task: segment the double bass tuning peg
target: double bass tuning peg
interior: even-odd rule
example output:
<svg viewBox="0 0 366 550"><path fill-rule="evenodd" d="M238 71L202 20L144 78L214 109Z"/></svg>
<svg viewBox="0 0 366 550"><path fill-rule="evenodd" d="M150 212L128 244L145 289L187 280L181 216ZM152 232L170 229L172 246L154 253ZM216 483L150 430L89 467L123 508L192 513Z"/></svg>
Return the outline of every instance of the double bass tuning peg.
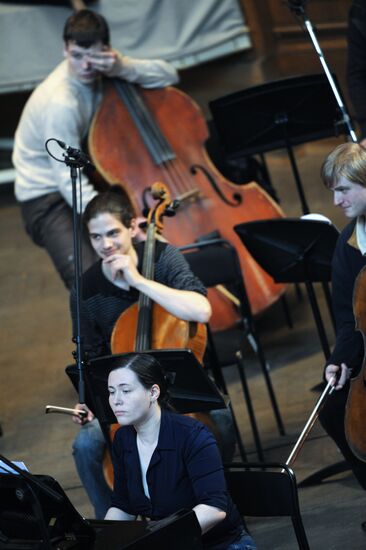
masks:
<svg viewBox="0 0 366 550"><path fill-rule="evenodd" d="M176 213L176 211L180 205L180 201L177 199L175 199L167 206L164 212L164 215L168 217L173 217Z"/></svg>

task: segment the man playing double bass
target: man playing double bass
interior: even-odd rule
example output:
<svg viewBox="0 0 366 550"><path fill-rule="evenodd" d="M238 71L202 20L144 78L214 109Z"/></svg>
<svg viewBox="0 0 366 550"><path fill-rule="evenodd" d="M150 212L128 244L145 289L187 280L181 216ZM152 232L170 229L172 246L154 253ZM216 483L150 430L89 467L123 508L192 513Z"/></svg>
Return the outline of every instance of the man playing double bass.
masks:
<svg viewBox="0 0 366 550"><path fill-rule="evenodd" d="M66 21L63 33L65 58L33 92L24 109L15 136L13 162L16 170L15 195L20 204L23 220L28 233L36 244L46 249L67 288L71 289L74 278L72 215L72 190L69 167L49 157L44 143L50 138L55 138L74 148L80 148L88 133L93 116L103 96L103 77L114 77L138 84L146 88L164 87L177 82L178 77L174 68L164 61L133 59L119 53L111 48L108 23L100 14L86 8L71 15ZM79 211L96 195L96 190L86 176L81 179L83 202ZM88 268L96 259L87 237L83 239L83 267ZM59 158L63 151L59 148Z"/></svg>
<svg viewBox="0 0 366 550"><path fill-rule="evenodd" d="M366 491L366 463L358 459L351 450L346 440L344 423L346 402L350 387L349 379L357 374L363 364L364 348L361 333L355 330L355 321L353 311L353 291L356 278L360 271L366 264L366 149L356 143L346 143L339 146L328 155L322 167L322 175L325 185L333 192L335 205L342 209L346 217L351 220L339 236L332 262L332 290L333 308L336 321L336 343L323 375L328 382L336 373L339 377L335 389L327 401L319 417L324 428L334 440L347 461L360 484Z"/></svg>

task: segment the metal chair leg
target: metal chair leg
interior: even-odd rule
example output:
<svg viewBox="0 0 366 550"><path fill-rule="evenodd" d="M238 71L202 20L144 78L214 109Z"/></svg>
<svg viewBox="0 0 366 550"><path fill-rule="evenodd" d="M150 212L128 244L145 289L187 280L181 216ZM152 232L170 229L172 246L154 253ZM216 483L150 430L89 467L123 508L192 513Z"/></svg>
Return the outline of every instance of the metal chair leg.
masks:
<svg viewBox="0 0 366 550"><path fill-rule="evenodd" d="M245 397L249 418L254 439L257 452L258 458L261 462L264 462L264 455L255 415L247 381L245 373L245 368L243 359L242 355L239 350L236 355L237 355L237 363L238 369L243 391Z"/></svg>
<svg viewBox="0 0 366 550"><path fill-rule="evenodd" d="M256 354L259 360L269 395L272 407L276 420L278 428L280 435L285 435L285 431L284 426L277 402L269 372L270 368L269 364L266 360L262 349L257 338L250 331L247 336L248 340L251 345L253 350Z"/></svg>
<svg viewBox="0 0 366 550"><path fill-rule="evenodd" d="M231 402L228 406L231 413L234 427L238 446L240 455L242 462L246 462L247 460L247 455L245 449L240 432L238 426Z"/></svg>

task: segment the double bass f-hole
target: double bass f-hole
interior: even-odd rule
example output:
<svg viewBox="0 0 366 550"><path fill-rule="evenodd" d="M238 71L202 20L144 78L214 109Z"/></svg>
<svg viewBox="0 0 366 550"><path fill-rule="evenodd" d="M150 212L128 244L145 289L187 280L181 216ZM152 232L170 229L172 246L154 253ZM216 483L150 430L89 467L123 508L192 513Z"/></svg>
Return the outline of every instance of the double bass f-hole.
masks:
<svg viewBox="0 0 366 550"><path fill-rule="evenodd" d="M184 175L177 167L173 167L171 161L176 160L176 155L165 136L161 132L159 127L151 113L140 96L136 87L132 84L115 78L113 82L119 96L124 103L139 132L142 139L155 165L163 168L170 172L170 182L174 182L176 197L180 203L188 202L201 199L202 197L199 188L187 186ZM225 203L230 206L236 207L240 205L242 201L241 196L235 192L233 195L233 201L225 197L217 182L210 172L203 166L199 164L195 164L190 167L191 174L194 175L200 170L205 176L218 197ZM144 205L146 205L146 194L143 198Z"/></svg>
<svg viewBox="0 0 366 550"><path fill-rule="evenodd" d="M231 201L225 197L218 185L216 181L209 172L206 168L199 164L191 165L190 171L194 176L199 170L204 174L211 185L213 189L223 202L232 207L236 207L242 204L242 199L241 195L237 193L233 193L233 197L234 201Z"/></svg>

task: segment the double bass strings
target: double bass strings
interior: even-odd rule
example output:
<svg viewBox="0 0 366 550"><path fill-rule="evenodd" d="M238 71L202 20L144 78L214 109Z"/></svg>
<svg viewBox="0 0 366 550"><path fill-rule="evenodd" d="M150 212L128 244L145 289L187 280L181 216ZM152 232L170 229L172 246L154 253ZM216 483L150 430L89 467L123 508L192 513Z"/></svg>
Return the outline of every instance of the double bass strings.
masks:
<svg viewBox="0 0 366 550"><path fill-rule="evenodd" d="M126 82L117 81L114 83L118 93L123 100L140 133L141 136L155 164L163 169L168 185L178 200L185 200L195 195L195 189L191 187L181 167L176 155L154 119L134 85Z"/></svg>

